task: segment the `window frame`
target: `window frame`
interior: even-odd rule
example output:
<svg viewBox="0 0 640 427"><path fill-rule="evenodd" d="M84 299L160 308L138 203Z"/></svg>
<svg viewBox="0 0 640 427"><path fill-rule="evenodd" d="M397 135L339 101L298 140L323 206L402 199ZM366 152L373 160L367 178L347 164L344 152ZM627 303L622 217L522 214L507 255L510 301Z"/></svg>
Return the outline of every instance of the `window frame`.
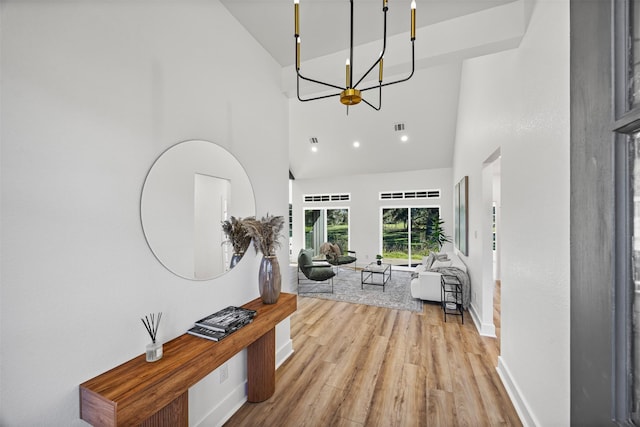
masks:
<svg viewBox="0 0 640 427"><path fill-rule="evenodd" d="M634 394L634 376L640 375L633 370L634 347L633 326L634 283L633 276L633 227L634 213L632 169L633 158L630 146L633 142L633 134L640 132L640 102L634 108L630 99L629 81L632 50L633 29L630 23L632 8L630 3L634 0L613 1L613 56L614 66L613 79L614 97L613 101L614 113L612 131L616 134L613 150L614 161L615 201L615 224L614 283L612 291L613 317L612 349L613 353L613 381L612 418L619 425L634 425L632 417Z"/></svg>
<svg viewBox="0 0 640 427"><path fill-rule="evenodd" d="M442 206L438 204L436 205L421 205L392 204L390 205L381 205L379 208L379 244L378 242L379 249L378 253L383 255L384 249L384 213L385 209L408 209L408 215L409 217L412 209L438 209L438 218L443 219L442 214ZM411 222L408 225L408 243L409 257L406 262L409 264L414 260L411 256L412 255L411 248ZM400 265L393 265L393 268L401 270L406 269L407 271L412 270L413 267L404 267Z"/></svg>
<svg viewBox="0 0 640 427"><path fill-rule="evenodd" d="M348 206L303 206L302 217L302 226L303 246L306 246L306 212L309 211L317 211L315 210L323 211L324 225L324 234L322 238L324 242L328 241L327 210L347 210L347 220L348 224L347 237L347 248L343 249L348 249L351 243L351 208ZM319 247L314 249L314 254L317 255L319 254Z"/></svg>

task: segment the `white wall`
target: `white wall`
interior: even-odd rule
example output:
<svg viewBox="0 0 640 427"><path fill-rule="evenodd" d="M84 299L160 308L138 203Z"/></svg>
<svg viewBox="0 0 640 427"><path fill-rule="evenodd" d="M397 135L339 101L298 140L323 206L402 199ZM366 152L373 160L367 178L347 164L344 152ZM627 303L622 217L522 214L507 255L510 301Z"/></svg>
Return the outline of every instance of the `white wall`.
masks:
<svg viewBox="0 0 640 427"><path fill-rule="evenodd" d="M287 104L279 89L280 68L216 1L115 2L89 1L1 2L1 143L2 227L0 367L0 425L15 426L52 425L80 425L78 384L144 352L149 339L138 318L152 312L164 312L158 336L164 342L185 332L195 319L228 305L242 304L258 296L257 281L259 257L247 256L232 272L216 280L197 282L181 279L163 268L146 245L139 219L139 197L145 175L156 157L172 144L189 139L202 139L220 143L233 153L244 166L254 184L258 214L287 215ZM230 361L230 380L221 385L215 374L191 390L190 423L197 424L212 412L203 424L212 425L243 399L246 355L242 354ZM282 354L289 350L289 325L287 320L278 329L277 348ZM281 260L286 260L286 247L280 251Z"/></svg>
<svg viewBox="0 0 640 427"><path fill-rule="evenodd" d="M293 223L293 237L292 258L297 260L297 254L304 244L304 220L303 213L305 208L334 207L350 207L350 249L357 252L357 265L364 265L375 260L375 255L381 252L380 242L381 214L381 207L406 206L440 206L441 216L445 221L444 227L446 235L453 236L453 213L451 169L447 168L393 173L359 175L320 179L294 180L292 187ZM438 190L442 192L440 199L379 201L379 192L384 191ZM351 193L351 202L331 202L303 203L302 199L304 194L332 194L335 193ZM446 244L443 250L451 250L450 244Z"/></svg>
<svg viewBox="0 0 640 427"><path fill-rule="evenodd" d="M535 2L526 36L518 49L466 61L463 68L458 127L454 160L454 181L465 175L469 176L470 247L467 261L473 284L480 283L482 275L482 252L490 249L490 241L482 240L481 220L483 215L482 164L499 148L501 153L501 275L502 283L501 352L499 370L526 425L552 426L569 425L569 123L569 1Z"/></svg>

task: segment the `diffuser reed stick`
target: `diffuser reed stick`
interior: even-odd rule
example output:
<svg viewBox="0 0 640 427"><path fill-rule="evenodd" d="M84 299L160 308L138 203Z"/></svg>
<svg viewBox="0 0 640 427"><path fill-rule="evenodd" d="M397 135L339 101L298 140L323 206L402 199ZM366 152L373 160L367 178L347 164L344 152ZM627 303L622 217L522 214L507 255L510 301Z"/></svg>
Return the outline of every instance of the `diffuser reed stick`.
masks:
<svg viewBox="0 0 640 427"><path fill-rule="evenodd" d="M156 318L152 312L149 316L145 316L145 318L141 320L155 345L156 341L157 332L160 322L162 316L162 312L159 312L157 318Z"/></svg>

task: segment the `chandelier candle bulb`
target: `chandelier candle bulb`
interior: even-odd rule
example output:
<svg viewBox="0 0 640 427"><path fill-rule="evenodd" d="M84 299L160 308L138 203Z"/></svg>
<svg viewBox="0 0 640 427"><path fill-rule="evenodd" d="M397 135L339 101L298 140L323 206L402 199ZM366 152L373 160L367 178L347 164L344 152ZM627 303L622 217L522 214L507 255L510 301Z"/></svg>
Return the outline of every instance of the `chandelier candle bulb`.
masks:
<svg viewBox="0 0 640 427"><path fill-rule="evenodd" d="M297 37L296 50L296 65L298 71L300 68L300 50L301 40L299 36Z"/></svg>
<svg viewBox="0 0 640 427"><path fill-rule="evenodd" d="M415 0L412 0L411 5L411 41L415 40L416 36L415 37L416 27L416 4Z"/></svg>
<svg viewBox="0 0 640 427"><path fill-rule="evenodd" d="M294 0L294 5L295 25L295 35L296 37L299 36L299 0Z"/></svg>
<svg viewBox="0 0 640 427"><path fill-rule="evenodd" d="M346 88L350 88L351 84L350 77L350 61L347 57L346 64Z"/></svg>

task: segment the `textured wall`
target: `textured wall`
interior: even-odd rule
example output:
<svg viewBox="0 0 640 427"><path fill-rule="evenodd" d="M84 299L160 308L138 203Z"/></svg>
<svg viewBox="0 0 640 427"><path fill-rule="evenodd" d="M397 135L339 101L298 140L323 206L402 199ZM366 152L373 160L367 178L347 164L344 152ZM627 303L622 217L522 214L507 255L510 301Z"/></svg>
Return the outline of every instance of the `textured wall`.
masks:
<svg viewBox="0 0 640 427"><path fill-rule="evenodd" d="M569 9L567 1L535 2L525 36L517 49L466 61L463 67L458 127L454 159L454 181L465 175L470 176L470 251L467 260L474 284L480 283L482 275L482 252L490 249L490 242L483 240L482 224L483 208L482 175L483 163L499 148L501 155L501 235L502 323L500 370L526 423L532 425L567 425L569 421Z"/></svg>
<svg viewBox="0 0 640 427"><path fill-rule="evenodd" d="M161 266L146 245L139 220L139 198L145 175L157 156L169 146L187 139L206 139L224 146L243 164L253 182L258 213L287 214L287 104L278 87L280 68L217 2L191 1L171 2L112 2L96 1L2 2L2 113L2 233L0 425L79 425L78 387L80 383L143 352L148 339L139 318L146 313L164 312L158 338L168 340L185 332L195 319L228 305L241 304L256 297L258 257L250 256L228 275L216 280L193 282L176 277ZM244 354L230 361L230 380L223 384L210 380L191 393L191 423L201 420L238 387L244 392ZM290 341L287 321L278 334L278 349ZM286 261L286 247L280 253Z"/></svg>

